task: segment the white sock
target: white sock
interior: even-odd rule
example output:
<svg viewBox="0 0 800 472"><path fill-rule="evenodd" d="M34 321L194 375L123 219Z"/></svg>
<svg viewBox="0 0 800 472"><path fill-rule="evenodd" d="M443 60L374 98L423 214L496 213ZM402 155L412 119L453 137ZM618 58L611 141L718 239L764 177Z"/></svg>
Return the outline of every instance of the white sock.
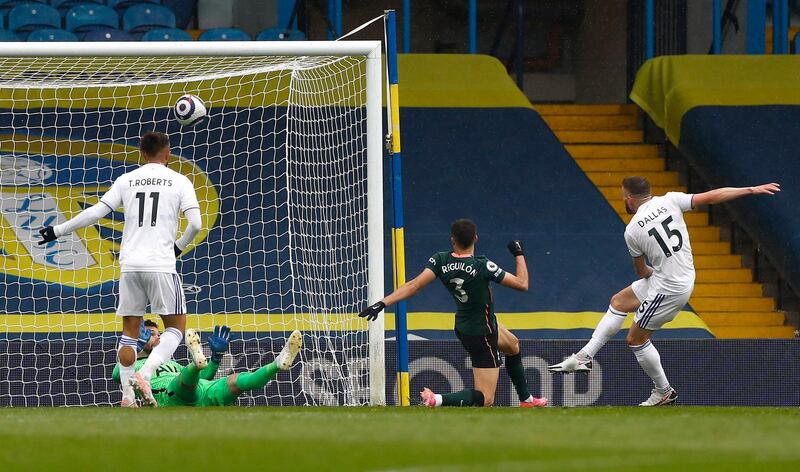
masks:
<svg viewBox="0 0 800 472"><path fill-rule="evenodd" d="M591 338L578 354L584 357L594 357L597 352L620 330L628 314L616 310L609 306L607 312L601 319L594 331Z"/></svg>
<svg viewBox="0 0 800 472"><path fill-rule="evenodd" d="M123 395L123 399L133 399L135 396L132 388L129 384L129 379L134 375L135 369L135 361L129 366L124 366L120 361L120 371L119 369L121 387ZM118 361L119 359L119 351L124 348L129 348L136 352L136 340L127 336L122 335L119 341L117 350L118 354Z"/></svg>
<svg viewBox="0 0 800 472"><path fill-rule="evenodd" d="M531 394L526 400L523 401L525 402L533 402L534 398Z"/></svg>
<svg viewBox="0 0 800 472"><path fill-rule="evenodd" d="M648 339L644 344L636 346L631 345L630 347L633 351L638 362L642 368L653 381L658 391L664 393L669 390L670 386L660 361L660 356L657 350Z"/></svg>
<svg viewBox="0 0 800 472"><path fill-rule="evenodd" d="M155 370L165 362L171 358L183 338L183 334L178 329L172 328L167 328L160 336L160 342L153 350L148 357L147 360L139 372L145 380L149 381Z"/></svg>
<svg viewBox="0 0 800 472"><path fill-rule="evenodd" d="M435 399L435 406L438 407L442 405L443 399L441 394L436 394L434 395Z"/></svg>

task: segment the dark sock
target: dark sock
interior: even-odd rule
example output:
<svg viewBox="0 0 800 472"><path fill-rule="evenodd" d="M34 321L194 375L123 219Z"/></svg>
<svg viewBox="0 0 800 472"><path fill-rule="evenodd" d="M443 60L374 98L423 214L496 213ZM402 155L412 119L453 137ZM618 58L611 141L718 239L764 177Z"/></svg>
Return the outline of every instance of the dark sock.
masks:
<svg viewBox="0 0 800 472"><path fill-rule="evenodd" d="M526 401L531 395L531 394L528 388L527 380L524 366L522 364L521 354L511 356L507 355L505 357L505 364L508 376L510 378L519 397L520 401Z"/></svg>
<svg viewBox="0 0 800 472"><path fill-rule="evenodd" d="M461 391L442 395L442 406L457 406L461 407L474 406L484 406L484 394L478 390L472 389L466 389Z"/></svg>

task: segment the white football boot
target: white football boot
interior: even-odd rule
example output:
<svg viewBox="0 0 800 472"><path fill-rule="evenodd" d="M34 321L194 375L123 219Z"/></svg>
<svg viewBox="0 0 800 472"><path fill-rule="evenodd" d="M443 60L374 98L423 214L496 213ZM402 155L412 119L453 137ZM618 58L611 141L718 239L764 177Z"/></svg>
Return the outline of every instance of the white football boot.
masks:
<svg viewBox="0 0 800 472"><path fill-rule="evenodd" d="M548 366L548 371L553 372L567 373L580 372L588 372L592 370L592 357L584 360L578 358L576 354L572 354L560 363Z"/></svg>
<svg viewBox="0 0 800 472"><path fill-rule="evenodd" d="M153 395L149 381L145 379L138 371L129 379L129 384L142 400L143 406L156 407L159 405Z"/></svg>
<svg viewBox="0 0 800 472"><path fill-rule="evenodd" d="M193 329L187 329L185 335L185 342L187 350L195 365L199 369L204 369L208 364L206 357L203 352L199 334Z"/></svg>
<svg viewBox="0 0 800 472"><path fill-rule="evenodd" d="M649 398L645 401L639 404L639 406L649 407L658 406L662 406L672 404L675 402L678 396L676 391L674 389L670 388L667 392L663 393L658 391L657 389L653 389Z"/></svg>
<svg viewBox="0 0 800 472"><path fill-rule="evenodd" d="M282 370L289 370L293 363L302 346L302 333L295 329L289 336L286 343L281 351L275 359L277 366Z"/></svg>

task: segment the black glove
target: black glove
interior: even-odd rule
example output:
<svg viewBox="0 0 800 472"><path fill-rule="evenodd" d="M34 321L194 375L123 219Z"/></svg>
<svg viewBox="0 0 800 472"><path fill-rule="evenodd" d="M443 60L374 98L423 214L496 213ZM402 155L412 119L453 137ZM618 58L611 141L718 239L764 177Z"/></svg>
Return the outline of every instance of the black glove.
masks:
<svg viewBox="0 0 800 472"><path fill-rule="evenodd" d="M386 306L381 300L361 311L358 316L363 318L366 317L370 321L376 320L379 314Z"/></svg>
<svg viewBox="0 0 800 472"><path fill-rule="evenodd" d="M520 256L524 255L524 250L522 241L517 240L513 240L508 243L507 247L510 253L514 256Z"/></svg>
<svg viewBox="0 0 800 472"><path fill-rule="evenodd" d="M40 229L39 232L43 239L37 243L39 245L43 245L56 240L57 238L54 232L53 226L47 226L47 227Z"/></svg>
<svg viewBox="0 0 800 472"><path fill-rule="evenodd" d="M182 250L175 244L174 245L174 250L175 256L176 258L180 256L182 254Z"/></svg>

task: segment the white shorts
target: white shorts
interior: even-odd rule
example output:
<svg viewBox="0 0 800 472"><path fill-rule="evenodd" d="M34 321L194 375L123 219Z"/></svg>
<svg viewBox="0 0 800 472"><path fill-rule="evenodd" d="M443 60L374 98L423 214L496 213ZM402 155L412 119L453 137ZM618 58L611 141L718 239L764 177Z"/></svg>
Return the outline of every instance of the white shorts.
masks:
<svg viewBox="0 0 800 472"><path fill-rule="evenodd" d="M173 273L143 272L123 272L120 277L119 286L119 302L117 310L117 314L121 316L144 316L147 311L148 303L150 306L150 313L162 315L186 314L186 304L181 282L180 275Z"/></svg>
<svg viewBox="0 0 800 472"><path fill-rule="evenodd" d="M649 279L639 279L631 285L635 295L641 303L635 315L634 320L641 328L649 330L658 330L665 324L673 320L689 300L692 290L679 294L662 294L650 289Z"/></svg>

